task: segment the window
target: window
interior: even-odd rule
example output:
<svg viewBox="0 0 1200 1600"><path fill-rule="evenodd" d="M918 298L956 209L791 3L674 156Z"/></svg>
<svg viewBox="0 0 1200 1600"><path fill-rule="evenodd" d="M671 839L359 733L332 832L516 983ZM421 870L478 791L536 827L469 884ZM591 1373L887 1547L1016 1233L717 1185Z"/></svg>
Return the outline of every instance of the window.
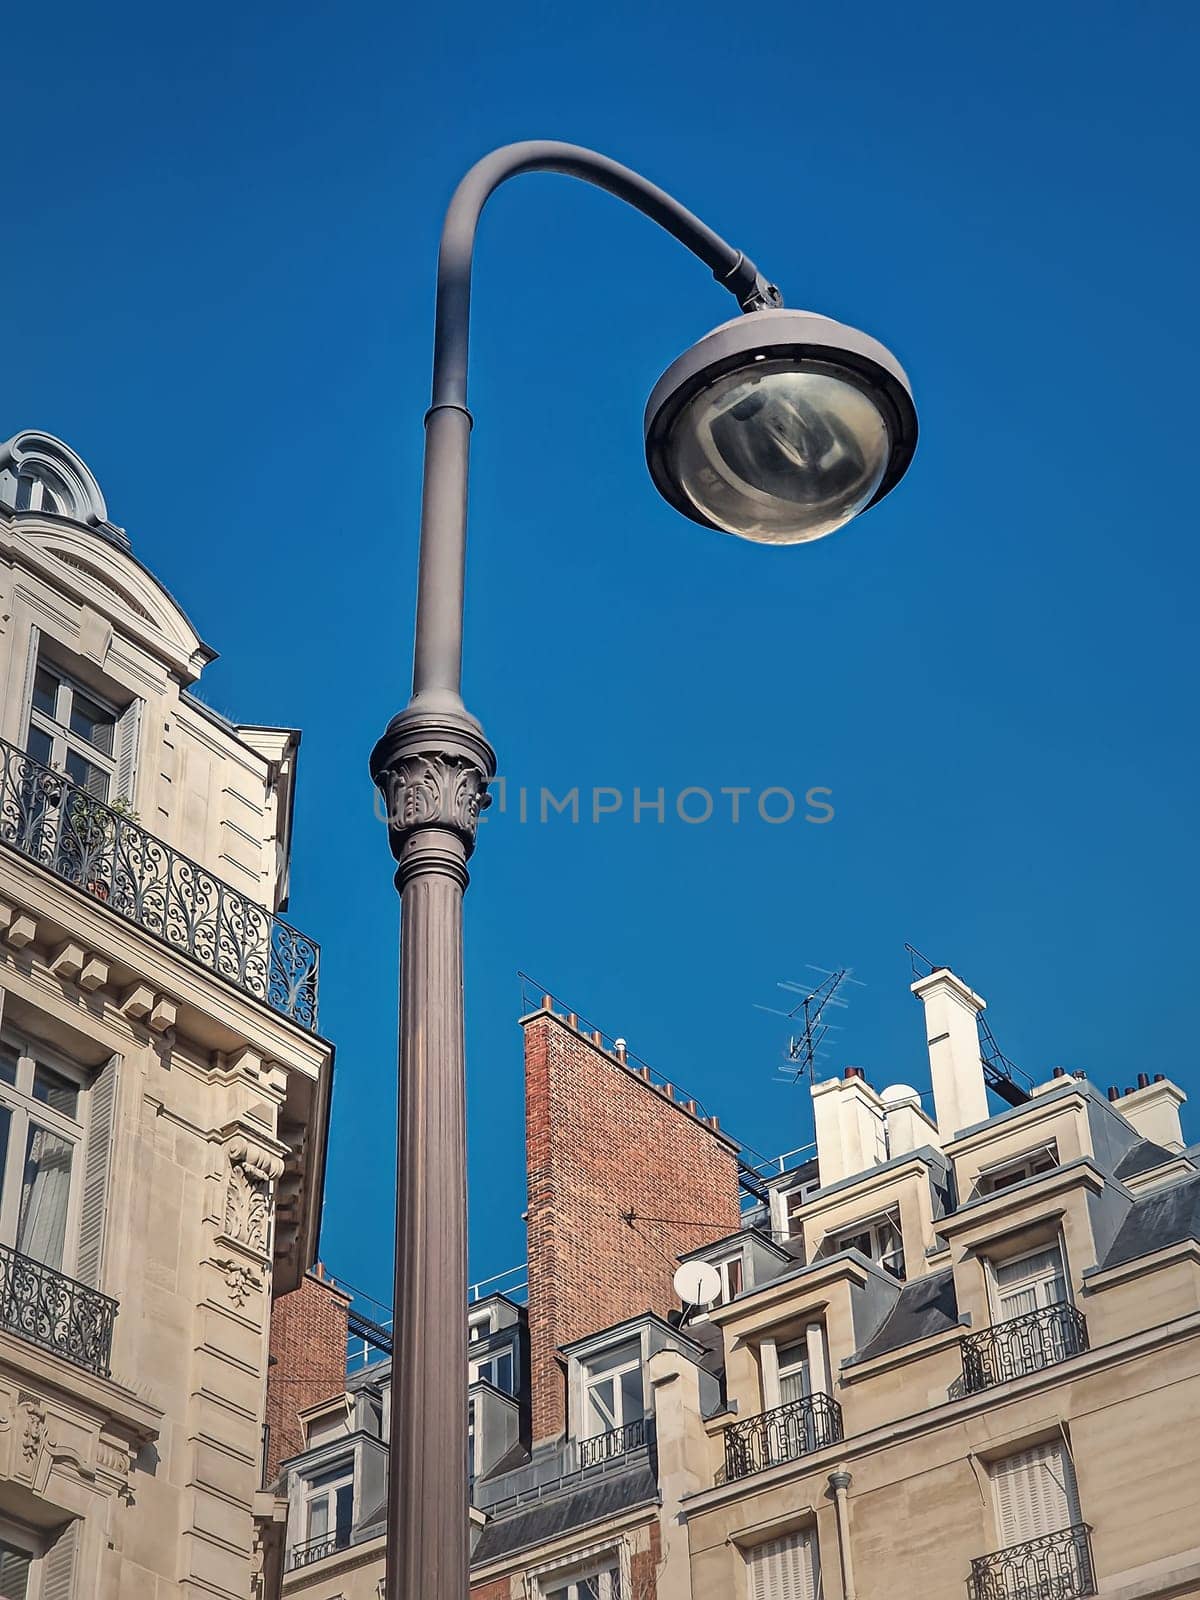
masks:
<svg viewBox="0 0 1200 1600"><path fill-rule="evenodd" d="M577 1571L568 1577L556 1576L539 1584L542 1600L622 1600L623 1593L619 1561L612 1556L602 1564Z"/></svg>
<svg viewBox="0 0 1200 1600"><path fill-rule="evenodd" d="M816 1600L819 1590L819 1557L815 1529L799 1533L795 1533L752 1547L746 1554L749 1600Z"/></svg>
<svg viewBox="0 0 1200 1600"><path fill-rule="evenodd" d="M25 1600L28 1592L31 1557L28 1552L17 1548L0 1537L0 1600Z"/></svg>
<svg viewBox="0 0 1200 1600"><path fill-rule="evenodd" d="M484 1380L506 1393L514 1393L513 1353L511 1347L500 1351L488 1357L472 1362L470 1373L470 1382Z"/></svg>
<svg viewBox="0 0 1200 1600"><path fill-rule="evenodd" d="M1078 1525L1082 1520L1073 1465L1064 1442L1056 1440L1031 1447L994 1463L990 1469L998 1538L1001 1548L1006 1548Z"/></svg>
<svg viewBox="0 0 1200 1600"><path fill-rule="evenodd" d="M492 1332L492 1315L490 1311L471 1313L468 1318L468 1342L474 1342L484 1339Z"/></svg>
<svg viewBox="0 0 1200 1600"><path fill-rule="evenodd" d="M1068 1301L1067 1284L1061 1248L1056 1244L993 1266L994 1289L996 1304L996 1320L1002 1322Z"/></svg>
<svg viewBox="0 0 1200 1600"><path fill-rule="evenodd" d="M777 1354L780 1404L802 1399L811 1393L811 1383L808 1344L807 1340L778 1348Z"/></svg>
<svg viewBox="0 0 1200 1600"><path fill-rule="evenodd" d="M820 1186L819 1176L804 1181L787 1191L785 1200L788 1223L787 1232L788 1237L794 1236L799 1230L796 1220L797 1214L817 1192Z"/></svg>
<svg viewBox="0 0 1200 1600"><path fill-rule="evenodd" d="M47 511L62 514L68 510L71 498L62 482L53 474L40 468L37 472L27 470L18 477L16 489L16 510ZM0 1589L0 1600L4 1600L3 1591Z"/></svg>
<svg viewBox="0 0 1200 1600"><path fill-rule="evenodd" d="M117 798L113 793L117 767L116 736L119 714L41 657L35 671L26 747L27 753L42 765L60 770L88 794L102 802Z"/></svg>
<svg viewBox="0 0 1200 1600"><path fill-rule="evenodd" d="M307 1483L305 1494L305 1539L309 1545L326 1544L339 1549L349 1544L353 1518L353 1461L343 1460L320 1470Z"/></svg>
<svg viewBox="0 0 1200 1600"><path fill-rule="evenodd" d="M62 1064L49 1062L40 1048L27 1042L7 1041L0 1043L0 1241L15 1248L21 1254L68 1275L74 1268L74 1249L82 1165L83 1126L81 1122L82 1078Z"/></svg>
<svg viewBox="0 0 1200 1600"><path fill-rule="evenodd" d="M1034 1176L1055 1169L1058 1164L1057 1147L1052 1143L1029 1154L981 1172L977 1181L977 1189L980 1194L994 1194Z"/></svg>
<svg viewBox="0 0 1200 1600"><path fill-rule="evenodd" d="M835 1236L834 1251L855 1249L901 1281L906 1277L902 1237L897 1214L890 1213L885 1216L868 1222L856 1229L851 1229Z"/></svg>
<svg viewBox="0 0 1200 1600"><path fill-rule="evenodd" d="M744 1273L742 1256L740 1252L735 1256L713 1263L721 1278L721 1289L717 1304L725 1304L732 1300L742 1291Z"/></svg>
<svg viewBox="0 0 1200 1600"><path fill-rule="evenodd" d="M583 1436L590 1437L619 1429L642 1420L645 1412L640 1342L631 1342L589 1358L584 1365L584 1395Z"/></svg>

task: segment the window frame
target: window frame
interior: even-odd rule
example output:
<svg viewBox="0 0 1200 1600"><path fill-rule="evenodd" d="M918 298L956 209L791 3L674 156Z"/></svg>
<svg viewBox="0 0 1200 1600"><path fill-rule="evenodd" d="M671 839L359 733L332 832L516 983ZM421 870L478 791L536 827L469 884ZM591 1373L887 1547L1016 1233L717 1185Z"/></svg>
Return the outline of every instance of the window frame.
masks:
<svg viewBox="0 0 1200 1600"><path fill-rule="evenodd" d="M345 1548L352 1541L356 1496L357 1464L356 1452L344 1457L334 1457L331 1461L314 1466L302 1481L301 1512L301 1523L304 1533L299 1543L306 1546L318 1541L324 1542L333 1540L335 1549ZM337 1543L337 1516L338 1492L347 1486L350 1491L350 1507L344 1546ZM332 1515L325 1535L315 1535L312 1531L312 1515L314 1506L319 1499L327 1499ZM318 1477L327 1480L317 1483Z"/></svg>
<svg viewBox="0 0 1200 1600"><path fill-rule="evenodd" d="M30 1126L37 1126L69 1142L73 1146L61 1262L40 1264L73 1280L78 1266L79 1237L88 1157L88 1134L91 1088L94 1074L23 1032L5 1027L0 1032L0 1045L17 1056L17 1081L12 1084L0 1077L0 1104L8 1111L7 1148L0 1176L0 1243L22 1254L17 1244ZM45 1067L77 1086L75 1117L69 1117L35 1096L33 1089L37 1066Z"/></svg>
<svg viewBox="0 0 1200 1600"><path fill-rule="evenodd" d="M130 709L117 707L104 694L96 692L46 654L39 644L33 666L33 687L30 698L22 748L36 760L29 748L35 728L50 740L50 757L43 764L70 777L66 763L68 754L74 754L103 773L107 781L106 793L92 797L109 806L121 800L128 804L133 797L115 794L120 762L120 732L122 719ZM77 694L112 716L112 749L108 752L91 743L73 729L70 721ZM57 680L53 715L36 705L36 683L38 674L44 671Z"/></svg>
<svg viewBox="0 0 1200 1600"><path fill-rule="evenodd" d="M989 1255L986 1259L986 1271L989 1308L993 1325L997 1325L1059 1305L1074 1305L1064 1238L1057 1230L1049 1240L1010 1256L997 1258ZM999 1279L999 1269L1016 1266L1051 1251L1057 1254L1059 1266L1058 1274L1046 1272L1031 1277L1027 1286L1033 1290L1037 1303L1030 1311L1006 1311L1004 1306L1005 1290ZM1039 1291L1056 1278L1062 1278L1063 1293L1060 1299L1043 1299ZM1012 1297L1020 1289L1008 1288L1007 1297Z"/></svg>
<svg viewBox="0 0 1200 1600"><path fill-rule="evenodd" d="M515 1353L511 1342L489 1352L485 1352L470 1359L469 1382L485 1381L502 1393L515 1396L517 1379ZM507 1362L509 1381L507 1386L481 1370L488 1367L495 1367L502 1362Z"/></svg>
<svg viewBox="0 0 1200 1600"><path fill-rule="evenodd" d="M623 1339L593 1350L578 1358L581 1402L580 1428L576 1436L581 1439L597 1438L647 1419L649 1412L646 1395L645 1356L642 1337L637 1333L631 1338ZM612 1427L593 1425L591 1401L592 1391L604 1382L612 1382L614 1401L621 1412ZM626 1417L624 1413L624 1391L618 1379L636 1369L641 1377L641 1408L638 1417ZM633 1352L626 1361L608 1367L600 1374L592 1374L593 1365L599 1360L613 1355L623 1349Z"/></svg>
<svg viewBox="0 0 1200 1600"><path fill-rule="evenodd" d="M632 1594L630 1553L627 1539L621 1538L586 1547L530 1571L531 1591L536 1600L549 1600L566 1592L567 1600L577 1600L572 1591L574 1586L598 1576L609 1580L601 1590L601 1600L623 1600Z"/></svg>
<svg viewBox="0 0 1200 1600"><path fill-rule="evenodd" d="M997 1551L1008 1549L1082 1525L1084 1521L1073 1457L1067 1439L1061 1434L1034 1441L987 1462L990 1507ZM1068 1519L1058 1527L1037 1531L1034 1526L1024 1529L1016 1528L1006 1531L1004 1524L1004 1511L998 1481L1001 1472L1007 1469L1011 1472L1013 1465L1023 1457L1032 1457L1040 1452L1044 1458L1056 1452L1064 1468L1060 1487ZM1053 1470L1047 1461L1044 1469L1053 1476Z"/></svg>
<svg viewBox="0 0 1200 1600"><path fill-rule="evenodd" d="M1061 1166L1056 1139L1051 1139L1033 1149L980 1170L976 1177L975 1188L978 1195L989 1197L1003 1192L1030 1178L1043 1175ZM1045 1157L1045 1164L1038 1165Z"/></svg>
<svg viewBox="0 0 1200 1600"><path fill-rule="evenodd" d="M899 1282L907 1282L906 1260L901 1212L898 1205L881 1212L876 1212L858 1222L849 1223L835 1230L831 1235L832 1253L858 1247L855 1242L865 1237L870 1240L871 1249L861 1253ZM893 1231L898 1243L896 1248L885 1251L882 1247L882 1232L885 1228ZM895 1270L889 1262L898 1262L899 1271Z"/></svg>

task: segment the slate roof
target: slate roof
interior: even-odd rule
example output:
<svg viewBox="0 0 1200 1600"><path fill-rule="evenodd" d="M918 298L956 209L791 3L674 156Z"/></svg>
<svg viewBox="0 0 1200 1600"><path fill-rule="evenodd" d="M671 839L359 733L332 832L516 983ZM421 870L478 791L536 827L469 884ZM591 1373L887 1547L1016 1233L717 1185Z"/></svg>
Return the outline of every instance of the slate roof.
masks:
<svg viewBox="0 0 1200 1600"><path fill-rule="evenodd" d="M1189 1239L1200 1241L1200 1174L1157 1190L1136 1200L1127 1214L1101 1266L1101 1270L1118 1265Z"/></svg>
<svg viewBox="0 0 1200 1600"><path fill-rule="evenodd" d="M472 1554L472 1565L478 1566L515 1551L539 1544L576 1528L600 1521L638 1504L658 1502L658 1489L654 1473L647 1463L640 1468L621 1474L608 1473L585 1486L522 1506L505 1515L492 1517L484 1526Z"/></svg>
<svg viewBox="0 0 1200 1600"><path fill-rule="evenodd" d="M904 1285L892 1310L872 1339L856 1353L855 1362L866 1360L958 1326L959 1321L952 1269L947 1269L915 1279Z"/></svg>
<svg viewBox="0 0 1200 1600"><path fill-rule="evenodd" d="M1151 1140L1142 1139L1123 1156L1115 1169L1114 1175L1119 1179L1138 1175L1173 1159L1172 1153Z"/></svg>

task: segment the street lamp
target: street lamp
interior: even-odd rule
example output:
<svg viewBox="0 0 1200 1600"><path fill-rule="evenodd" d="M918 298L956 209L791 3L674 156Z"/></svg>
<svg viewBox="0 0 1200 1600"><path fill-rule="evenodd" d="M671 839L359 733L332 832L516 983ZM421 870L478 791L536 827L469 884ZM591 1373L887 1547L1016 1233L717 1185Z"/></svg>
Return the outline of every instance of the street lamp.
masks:
<svg viewBox="0 0 1200 1600"><path fill-rule="evenodd" d="M465 1114L462 963L462 903L478 821L495 768L495 754L460 698L470 414L466 402L471 269L477 224L485 202L499 184L526 171L557 171L603 188L655 220L705 263L747 314L711 332L669 368L651 395L646 415L646 451L651 475L668 502L697 522L762 543L796 543L826 535L883 496L903 476L916 442L916 416L906 378L890 352L863 334L819 316L783 310L780 295L749 260L663 191L630 170L594 152L564 143L528 142L501 148L477 163L460 182L445 217L438 262L432 397L426 433L412 697L371 752L371 775L384 797L401 907L397 1209L386 1590L387 1600L464 1600L468 1590Z"/></svg>

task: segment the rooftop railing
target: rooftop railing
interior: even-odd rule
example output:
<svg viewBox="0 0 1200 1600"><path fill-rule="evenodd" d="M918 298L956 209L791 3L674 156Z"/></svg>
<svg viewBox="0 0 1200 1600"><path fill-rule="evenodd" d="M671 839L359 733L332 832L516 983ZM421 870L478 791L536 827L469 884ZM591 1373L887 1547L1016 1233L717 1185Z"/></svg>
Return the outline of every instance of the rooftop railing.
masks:
<svg viewBox="0 0 1200 1600"><path fill-rule="evenodd" d="M1088 1525L1077 1525L1021 1543L973 1560L970 1587L972 1600L1074 1600L1095 1594L1096 1586Z"/></svg>
<svg viewBox="0 0 1200 1600"><path fill-rule="evenodd" d="M994 1325L964 1337L961 1344L963 1371L963 1391L969 1395L1021 1376L1048 1368L1088 1349L1087 1323L1082 1313L1067 1302L1039 1309Z"/></svg>
<svg viewBox="0 0 1200 1600"><path fill-rule="evenodd" d="M12 745L0 739L0 841L86 894L118 915L308 1030L317 1028L319 948L314 941L148 831L127 814L96 799L59 772L45 767Z"/></svg>
<svg viewBox="0 0 1200 1600"><path fill-rule="evenodd" d="M286 1564L289 1571L307 1567L342 1549L348 1548L352 1544L351 1529L342 1529L320 1537L311 1539L293 1546L288 1553Z"/></svg>
<svg viewBox="0 0 1200 1600"><path fill-rule="evenodd" d="M643 1417L620 1428L578 1440L578 1452L579 1468L583 1470L606 1462L649 1444L651 1437L651 1419Z"/></svg>
<svg viewBox="0 0 1200 1600"><path fill-rule="evenodd" d="M731 1424L725 1429L725 1481L730 1482L798 1458L844 1438L841 1408L830 1396L818 1393L788 1402L776 1408Z"/></svg>
<svg viewBox="0 0 1200 1600"><path fill-rule="evenodd" d="M101 1377L109 1377L113 1326L118 1307L116 1300L6 1246L0 1246L0 1329L23 1338Z"/></svg>

